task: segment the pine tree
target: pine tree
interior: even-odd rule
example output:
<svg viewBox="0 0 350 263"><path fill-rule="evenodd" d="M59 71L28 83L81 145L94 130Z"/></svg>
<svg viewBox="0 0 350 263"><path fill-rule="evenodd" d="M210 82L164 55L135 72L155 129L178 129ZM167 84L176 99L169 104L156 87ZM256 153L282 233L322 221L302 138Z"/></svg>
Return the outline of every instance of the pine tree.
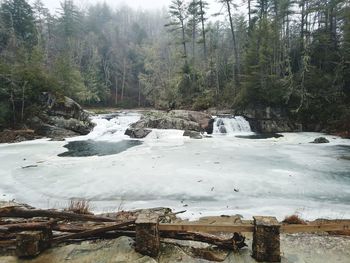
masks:
<svg viewBox="0 0 350 263"><path fill-rule="evenodd" d="M6 0L1 6L1 20L4 26L8 32L13 32L18 42L25 45L26 47L31 48L37 44L37 33L35 25L35 21L32 8L25 0Z"/></svg>

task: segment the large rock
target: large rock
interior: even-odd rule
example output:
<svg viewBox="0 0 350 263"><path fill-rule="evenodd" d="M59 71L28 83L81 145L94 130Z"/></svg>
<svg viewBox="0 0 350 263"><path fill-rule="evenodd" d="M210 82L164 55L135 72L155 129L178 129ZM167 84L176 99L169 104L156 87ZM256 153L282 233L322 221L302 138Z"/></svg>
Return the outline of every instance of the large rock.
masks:
<svg viewBox="0 0 350 263"><path fill-rule="evenodd" d="M55 96L50 93L43 93L41 100L44 106L47 110L47 114L50 116L60 116L66 119L76 119L80 121L85 121L89 122L89 113L83 110L81 106L76 102L72 99L66 96L59 98Z"/></svg>
<svg viewBox="0 0 350 263"><path fill-rule="evenodd" d="M151 134L151 130L142 128L129 128L125 131L125 135L127 135L131 138L136 138L140 139L145 138L150 132Z"/></svg>
<svg viewBox="0 0 350 263"><path fill-rule="evenodd" d="M168 113L164 112L150 112L144 116L141 120L131 125L131 128L138 129L144 128L163 129L168 129L187 130L200 132L205 131L210 134L213 132L213 124L214 122L211 116L205 113L200 112L179 110L175 110Z"/></svg>
<svg viewBox="0 0 350 263"><path fill-rule="evenodd" d="M41 114L28 121L28 123L35 131L39 135L51 138L58 139L80 135L86 135L93 129L94 125L90 120L89 115L79 104L70 98L64 97L59 98L49 93L43 93L41 100L42 104L41 107L42 109Z"/></svg>
<svg viewBox="0 0 350 263"><path fill-rule="evenodd" d="M318 144L329 143L329 140L324 137L318 137L320 138L316 138L312 143Z"/></svg>
<svg viewBox="0 0 350 263"><path fill-rule="evenodd" d="M67 130L72 131L81 135L87 135L91 130L94 127L90 122L86 121L82 121L74 118L66 119L62 117L54 116L50 116L48 119L48 123L58 128L66 129Z"/></svg>
<svg viewBox="0 0 350 263"><path fill-rule="evenodd" d="M192 131L186 130L183 135L183 136L188 137L190 137L192 139L202 139L203 137L200 132L194 131Z"/></svg>
<svg viewBox="0 0 350 263"><path fill-rule="evenodd" d="M282 108L276 107L265 107L253 105L242 110L235 111L235 115L240 115L245 117L249 121L251 128L253 132L264 133L269 133L292 132L301 132L303 129L302 125L290 119L286 110Z"/></svg>

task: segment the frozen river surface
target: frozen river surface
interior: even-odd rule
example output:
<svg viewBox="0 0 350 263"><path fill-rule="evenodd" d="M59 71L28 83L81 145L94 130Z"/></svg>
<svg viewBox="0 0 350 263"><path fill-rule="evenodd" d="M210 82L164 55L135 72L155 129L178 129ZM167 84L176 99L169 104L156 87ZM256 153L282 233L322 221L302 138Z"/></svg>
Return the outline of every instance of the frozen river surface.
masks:
<svg viewBox="0 0 350 263"><path fill-rule="evenodd" d="M250 139L238 138L233 134L221 135L215 134L210 138L195 140L182 136L183 131L169 130L154 130L147 138L129 148L118 150L118 154L84 157L58 157L68 150L64 147L68 142L53 142L46 140L39 140L14 144L0 144L0 199L7 201L12 199L43 208L59 208L66 207L70 198L84 198L90 200L95 211L103 212L130 209L165 206L178 210L187 210L184 217L195 218L208 215L240 214L249 219L252 215L272 215L282 219L286 215L297 213L306 219L325 218L350 218L350 141L332 136L322 135L330 140L330 144L309 144L321 134L311 133L289 133L280 138L260 139ZM127 137L123 135L127 126L141 117L137 114L128 113L112 118L95 117L97 125L92 133L86 136L68 139L68 141L85 141L108 144L122 142L124 146Z"/></svg>

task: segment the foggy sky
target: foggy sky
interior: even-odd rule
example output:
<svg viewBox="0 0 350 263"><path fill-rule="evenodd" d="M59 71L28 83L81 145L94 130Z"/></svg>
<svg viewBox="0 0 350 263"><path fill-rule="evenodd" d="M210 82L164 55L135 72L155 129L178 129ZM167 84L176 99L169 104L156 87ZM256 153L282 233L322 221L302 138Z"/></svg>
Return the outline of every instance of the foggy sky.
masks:
<svg viewBox="0 0 350 263"><path fill-rule="evenodd" d="M164 7L168 7L171 0L74 0L75 4L79 7L83 8L88 6L90 4L94 4L100 2L105 2L110 6L115 8L124 4L129 6L135 9L141 8L146 10L153 9L160 9ZM50 9L51 13L55 13L60 6L60 0L42 0L46 7ZM211 14L219 12L222 8L222 4L218 4L215 0L207 0L208 4L209 2L210 9L209 13ZM29 1L33 2L34 0Z"/></svg>

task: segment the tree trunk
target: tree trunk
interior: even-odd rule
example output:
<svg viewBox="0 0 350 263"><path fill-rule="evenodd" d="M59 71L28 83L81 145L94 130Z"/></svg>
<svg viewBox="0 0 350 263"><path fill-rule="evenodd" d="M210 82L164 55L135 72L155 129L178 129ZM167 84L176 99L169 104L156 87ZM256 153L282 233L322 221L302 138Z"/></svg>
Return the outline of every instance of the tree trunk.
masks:
<svg viewBox="0 0 350 263"><path fill-rule="evenodd" d="M185 21L181 20L181 24L182 36L182 41L184 52L184 57L187 61L187 51L186 42L185 31L184 22Z"/></svg>
<svg viewBox="0 0 350 263"><path fill-rule="evenodd" d="M118 80L116 76L115 85L115 105L119 104L118 103Z"/></svg>
<svg viewBox="0 0 350 263"><path fill-rule="evenodd" d="M231 8L230 1L228 0L226 0L229 17L231 33L232 33L233 46L234 52L235 61L234 68L234 76L235 82L237 86L236 88L239 87L240 83L239 78L239 66L240 62L239 61L239 57L237 47L236 38L234 30L233 21L231 13Z"/></svg>
<svg viewBox="0 0 350 263"><path fill-rule="evenodd" d="M248 21L249 31L250 31L252 26L251 21L251 0L248 0Z"/></svg>
<svg viewBox="0 0 350 263"><path fill-rule="evenodd" d="M202 33L203 42L204 58L206 62L207 59L207 52L206 39L205 24L204 13L204 9L202 0L200 0L199 3L201 15L201 19Z"/></svg>
<svg viewBox="0 0 350 263"><path fill-rule="evenodd" d="M25 88L27 84L27 82L26 80L22 87L22 98L21 113L21 123L23 123L24 119L24 115L25 99Z"/></svg>
<svg viewBox="0 0 350 263"><path fill-rule="evenodd" d="M123 64L123 77L122 86L121 97L121 101L123 101L124 97L125 84L126 80L126 60L124 57Z"/></svg>

